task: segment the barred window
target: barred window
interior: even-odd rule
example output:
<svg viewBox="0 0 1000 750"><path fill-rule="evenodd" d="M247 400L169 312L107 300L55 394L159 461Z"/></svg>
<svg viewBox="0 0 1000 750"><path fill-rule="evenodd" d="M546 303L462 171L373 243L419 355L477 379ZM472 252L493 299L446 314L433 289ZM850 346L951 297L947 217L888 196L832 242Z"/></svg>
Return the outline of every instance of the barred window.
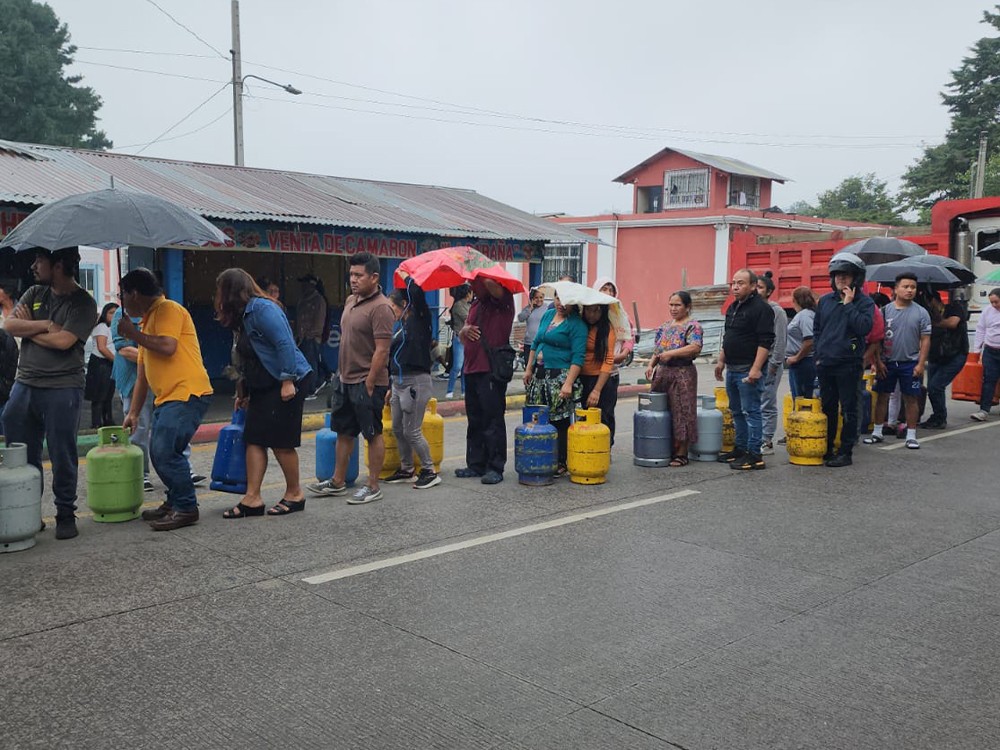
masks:
<svg viewBox="0 0 1000 750"><path fill-rule="evenodd" d="M708 207L708 201L709 169L693 169L671 171L665 172L665 186L666 208L691 208Z"/></svg>
<svg viewBox="0 0 1000 750"><path fill-rule="evenodd" d="M582 256L583 244L570 244L566 245L550 244L545 249L542 272L542 283L558 281L561 276L568 276L579 283L582 277Z"/></svg>

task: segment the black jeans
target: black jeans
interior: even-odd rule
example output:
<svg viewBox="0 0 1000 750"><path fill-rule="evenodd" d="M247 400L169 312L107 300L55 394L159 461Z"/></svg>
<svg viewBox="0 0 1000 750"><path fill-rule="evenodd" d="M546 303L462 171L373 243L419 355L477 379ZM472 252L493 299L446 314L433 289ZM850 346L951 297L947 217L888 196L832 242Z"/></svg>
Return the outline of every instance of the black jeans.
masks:
<svg viewBox="0 0 1000 750"><path fill-rule="evenodd" d="M980 401L980 408L983 412L990 413L993 397L997 383L1000 378L1000 349L984 346L981 353L981 361L983 369L983 377Z"/></svg>
<svg viewBox="0 0 1000 750"><path fill-rule="evenodd" d="M483 474L489 471L503 473L507 456L507 439L504 415L506 406L506 385L494 381L489 373L465 374L466 391L464 395L466 408L467 428L466 464L470 469Z"/></svg>
<svg viewBox="0 0 1000 750"><path fill-rule="evenodd" d="M951 358L940 362L927 362L927 396L932 408L932 416L944 422L947 418L947 409L946 388L954 379L963 368L967 358L967 353L959 353Z"/></svg>
<svg viewBox="0 0 1000 750"><path fill-rule="evenodd" d="M613 374L608 379L599 396L597 407L601 409L602 421L609 429L611 434L611 444L614 444L616 422L615 421L615 410L618 398L618 388L621 377L617 374ZM599 376L581 375L580 380L582 384L582 404L586 405L588 397L596 385Z"/></svg>
<svg viewBox="0 0 1000 750"><path fill-rule="evenodd" d="M858 433L858 383L862 374L862 363L856 362L817 367L823 411L827 418L827 454L833 454L835 438L838 424L839 412L843 412L843 422L839 453L851 456Z"/></svg>

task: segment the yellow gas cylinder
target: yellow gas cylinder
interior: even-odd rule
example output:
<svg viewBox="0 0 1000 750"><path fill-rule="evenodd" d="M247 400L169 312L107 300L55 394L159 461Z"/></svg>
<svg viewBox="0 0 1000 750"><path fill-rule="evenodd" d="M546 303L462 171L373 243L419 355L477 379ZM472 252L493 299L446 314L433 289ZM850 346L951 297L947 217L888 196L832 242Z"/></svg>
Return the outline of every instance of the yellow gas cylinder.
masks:
<svg viewBox="0 0 1000 750"><path fill-rule="evenodd" d="M788 416L787 450L790 463L798 465L822 465L827 446L827 420L822 411L820 399L796 398L794 402L795 410Z"/></svg>
<svg viewBox="0 0 1000 750"><path fill-rule="evenodd" d="M595 484L604 483L610 467L610 459L611 441L609 428L601 422L601 412L599 408L576 409L577 421L568 429L567 456L567 468L572 482L582 484Z"/></svg>
<svg viewBox="0 0 1000 750"><path fill-rule="evenodd" d="M395 473L400 467L400 460L397 442L392 429L392 418L391 409L387 404L383 410L382 418L383 430L382 434L385 450L385 456L380 479L384 479ZM370 466L368 442L364 441L364 460L365 466ZM363 440L360 435L357 440Z"/></svg>
<svg viewBox="0 0 1000 750"><path fill-rule="evenodd" d="M729 404L728 394L725 386L719 386L715 387L716 408L723 414L722 452L728 452L735 449L735 428Z"/></svg>
<svg viewBox="0 0 1000 750"><path fill-rule="evenodd" d="M444 422L443 417L437 413L437 398L431 398L428 402L422 424L422 433L428 443L432 460L435 464L434 468L435 472L439 472L444 455ZM414 459L416 470L420 470L419 458L415 454Z"/></svg>
<svg viewBox="0 0 1000 750"><path fill-rule="evenodd" d="M794 400L790 393L785 395L783 402L783 417L782 421L783 429L786 434L788 433L788 417L794 410Z"/></svg>

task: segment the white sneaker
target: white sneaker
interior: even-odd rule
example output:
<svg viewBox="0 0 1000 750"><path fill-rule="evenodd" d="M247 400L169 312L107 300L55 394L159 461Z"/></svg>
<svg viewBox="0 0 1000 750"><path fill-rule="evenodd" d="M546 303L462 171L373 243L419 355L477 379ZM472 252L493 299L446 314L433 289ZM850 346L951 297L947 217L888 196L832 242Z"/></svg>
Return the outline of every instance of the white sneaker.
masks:
<svg viewBox="0 0 1000 750"><path fill-rule="evenodd" d="M344 494L347 488L346 485L335 485L331 479L316 483L307 484L306 489L311 493L322 496L335 496Z"/></svg>
<svg viewBox="0 0 1000 750"><path fill-rule="evenodd" d="M980 422L986 422L989 416L987 412L980 410L970 415L970 419Z"/></svg>
<svg viewBox="0 0 1000 750"><path fill-rule="evenodd" d="M347 503L352 505L365 504L382 499L383 494L380 488L373 488L367 485L362 485L351 497L347 499Z"/></svg>
<svg viewBox="0 0 1000 750"><path fill-rule="evenodd" d="M454 392L447 392L445 396L448 399L453 399L454 397Z"/></svg>
<svg viewBox="0 0 1000 750"><path fill-rule="evenodd" d="M770 441L763 441L761 447L761 455L774 455L775 451L774 450L773 443Z"/></svg>

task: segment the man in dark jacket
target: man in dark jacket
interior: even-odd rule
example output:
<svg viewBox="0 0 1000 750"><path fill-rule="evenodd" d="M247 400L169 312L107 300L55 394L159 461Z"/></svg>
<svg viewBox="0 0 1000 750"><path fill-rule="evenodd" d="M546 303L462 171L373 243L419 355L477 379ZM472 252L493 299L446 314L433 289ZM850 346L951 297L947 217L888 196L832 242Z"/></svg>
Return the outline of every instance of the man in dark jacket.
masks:
<svg viewBox="0 0 1000 750"><path fill-rule="evenodd" d="M864 262L853 253L839 253L831 258L828 267L833 291L823 296L818 303L814 325L814 348L823 410L827 418L827 451L824 463L830 467L851 466L853 448L857 435L858 383L861 377L867 336L872 329L874 317L874 302L862 292L866 268ZM840 411L844 414L839 451L835 455L834 446Z"/></svg>
<svg viewBox="0 0 1000 750"><path fill-rule="evenodd" d="M719 461L730 464L733 469L746 470L765 469L765 464L761 455L762 429L761 401L763 390L762 370L774 341L774 313L768 302L757 294L757 275L748 269L741 269L734 274L731 286L735 301L727 308L723 344L715 371L715 378L721 381L725 370L725 383L735 428L735 450L720 455Z"/></svg>

